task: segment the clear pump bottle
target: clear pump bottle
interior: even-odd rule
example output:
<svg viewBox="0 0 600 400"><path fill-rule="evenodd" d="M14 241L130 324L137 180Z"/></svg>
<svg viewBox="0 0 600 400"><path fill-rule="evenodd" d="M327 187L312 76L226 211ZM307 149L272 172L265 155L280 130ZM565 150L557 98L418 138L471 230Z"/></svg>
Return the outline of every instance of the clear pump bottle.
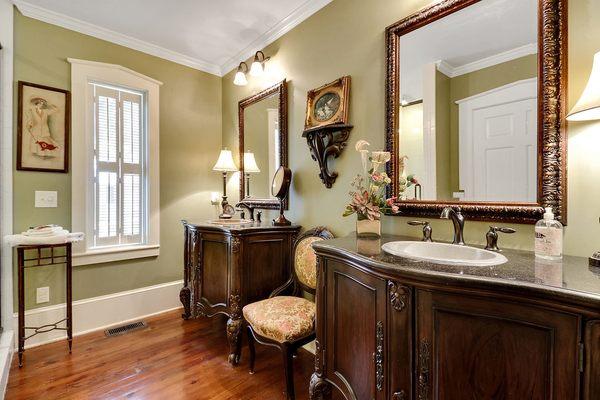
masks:
<svg viewBox="0 0 600 400"><path fill-rule="evenodd" d="M543 218L536 223L535 228L535 256L542 259L556 261L561 260L563 255L563 225L555 219L551 208L547 206Z"/></svg>

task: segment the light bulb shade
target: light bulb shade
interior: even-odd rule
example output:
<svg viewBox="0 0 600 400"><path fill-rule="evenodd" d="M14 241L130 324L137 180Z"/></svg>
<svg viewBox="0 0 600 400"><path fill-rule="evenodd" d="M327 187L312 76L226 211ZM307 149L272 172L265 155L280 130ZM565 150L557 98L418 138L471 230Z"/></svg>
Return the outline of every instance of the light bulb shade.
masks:
<svg viewBox="0 0 600 400"><path fill-rule="evenodd" d="M229 172L234 172L238 170L234 162L231 151L226 149L221 151L219 157L216 163L213 168L214 171Z"/></svg>
<svg viewBox="0 0 600 400"><path fill-rule="evenodd" d="M233 83L238 86L244 86L248 84L246 76L244 72L240 70L238 70L235 75Z"/></svg>
<svg viewBox="0 0 600 400"><path fill-rule="evenodd" d="M567 117L567 120L572 121L577 121L600 120L600 52L595 54L592 70L587 84L580 98Z"/></svg>
<svg viewBox="0 0 600 400"><path fill-rule="evenodd" d="M249 72L251 76L253 76L257 77L263 74L263 72L264 72L262 63L259 61L257 57L256 56L254 61L251 65L250 70Z"/></svg>
<svg viewBox="0 0 600 400"><path fill-rule="evenodd" d="M260 170L257 164L253 153L251 152L245 152L244 155L244 172L247 173L258 173L261 171Z"/></svg>

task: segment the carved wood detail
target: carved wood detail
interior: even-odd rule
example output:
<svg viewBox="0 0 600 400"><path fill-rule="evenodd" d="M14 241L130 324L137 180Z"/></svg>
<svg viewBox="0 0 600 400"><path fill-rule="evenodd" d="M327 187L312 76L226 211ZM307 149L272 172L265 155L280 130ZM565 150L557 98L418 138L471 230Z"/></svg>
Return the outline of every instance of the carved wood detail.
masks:
<svg viewBox="0 0 600 400"><path fill-rule="evenodd" d="M234 254L235 253L239 252L241 245L241 240L239 237L235 236L233 237L231 237L231 250Z"/></svg>
<svg viewBox="0 0 600 400"><path fill-rule="evenodd" d="M406 400L406 395L405 391L402 390L398 392L395 392L392 396L392 400Z"/></svg>
<svg viewBox="0 0 600 400"><path fill-rule="evenodd" d="M383 391L384 373L384 368L383 364L384 360L384 339L383 322L378 320L376 327L376 350L375 355L376 383L376 387L378 391Z"/></svg>
<svg viewBox="0 0 600 400"><path fill-rule="evenodd" d="M269 209L278 210L280 206L279 200L275 199L267 199L245 198L245 177L243 172L244 168L244 111L249 106L274 95L279 95L279 135L278 137L280 146L279 165L288 167L288 126L287 83L284 78L282 81L258 93L257 93L238 102L238 124L239 156L240 179L239 188L239 199L256 209ZM284 198L284 208L288 209L289 198Z"/></svg>
<svg viewBox="0 0 600 400"><path fill-rule="evenodd" d="M324 400L328 398L331 393L331 387L329 383L324 379L314 372L311 377L309 388L309 400Z"/></svg>
<svg viewBox="0 0 600 400"><path fill-rule="evenodd" d="M422 339L419 346L419 372L417 386L418 384L418 400L429 400L429 389L430 357L430 347L429 343L426 339Z"/></svg>
<svg viewBox="0 0 600 400"><path fill-rule="evenodd" d="M410 288L399 284L392 281L388 281L388 286L390 302L395 311L400 311L404 310L408 302L411 292Z"/></svg>
<svg viewBox="0 0 600 400"><path fill-rule="evenodd" d="M323 183L327 188L331 188L339 173L330 170L329 159L332 157L337 159L345 147L351 130L354 126L338 124L308 129L303 132L302 136L306 138L310 151L312 159L317 162L320 170L319 177Z"/></svg>
<svg viewBox="0 0 600 400"><path fill-rule="evenodd" d="M226 332L230 347L230 353L228 358L229 364L236 365L239 363L241 342L239 336L241 332L242 325L241 304L241 298L238 293L230 294L229 301L230 318L227 322Z"/></svg>
<svg viewBox="0 0 600 400"><path fill-rule="evenodd" d="M566 0L540 0L539 59L538 128L540 132L538 155L538 203L502 203L468 202L460 203L463 213L468 219L522 223L534 223L541 218L543 207L553 207L556 216L565 225L567 221L567 198L566 149L567 143L565 129L567 74L567 43ZM401 36L421 27L480 1L481 0L444 0L405 18L390 26L386 30L386 149L392 153L392 160L386 167L392 183L388 189L388 196L398 195L398 164L399 144L396 132L398 132L399 80L400 51L399 46ZM458 203L430 201L425 202L407 201L399 201L400 213L395 215L404 216L429 217L438 216L441 209Z"/></svg>

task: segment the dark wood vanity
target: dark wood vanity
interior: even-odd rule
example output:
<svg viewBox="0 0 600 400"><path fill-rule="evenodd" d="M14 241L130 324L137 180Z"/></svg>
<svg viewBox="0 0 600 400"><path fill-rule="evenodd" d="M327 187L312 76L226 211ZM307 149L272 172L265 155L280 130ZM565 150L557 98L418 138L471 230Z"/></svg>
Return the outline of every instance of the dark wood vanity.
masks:
<svg viewBox="0 0 600 400"><path fill-rule="evenodd" d="M228 316L227 335L230 345L229 362L235 365L239 362L242 318L241 308L246 304L267 298L272 291L286 282L290 275L292 247L301 226L296 225L279 227L257 223L241 225L220 225L208 223L195 223L183 221L185 234L184 249L184 285L179 295L184 308L183 318L211 317L219 314Z"/></svg>
<svg viewBox="0 0 600 400"><path fill-rule="evenodd" d="M559 263L537 261L532 252L503 251L509 262L492 267L465 267L434 264L391 256L380 249L385 242L412 239L386 235L379 240L357 239L351 236L317 243L313 246L318 254L319 268L316 363L310 387L311 399L330 398L335 391L346 399L420 399L600 399L600 272L589 269L586 258L566 257Z"/></svg>

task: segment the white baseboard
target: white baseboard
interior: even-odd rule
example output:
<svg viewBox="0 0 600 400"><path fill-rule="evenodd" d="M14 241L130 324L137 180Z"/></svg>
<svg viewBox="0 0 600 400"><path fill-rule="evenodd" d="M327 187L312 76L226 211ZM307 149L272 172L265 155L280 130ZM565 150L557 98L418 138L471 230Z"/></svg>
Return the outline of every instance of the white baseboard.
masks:
<svg viewBox="0 0 600 400"><path fill-rule="evenodd" d="M5 394L7 386L13 353L14 343L14 332L10 330L6 330L2 332L0 339L0 399L4 399Z"/></svg>
<svg viewBox="0 0 600 400"><path fill-rule="evenodd" d="M73 335L76 336L104 329L108 327L172 310L181 307L179 299L179 292L183 284L182 280L176 281L98 297L80 300L73 302ZM25 326L41 326L54 323L66 317L66 303L25 311ZM39 334L27 340L25 348L33 347L61 340L66 338L66 331L55 330L50 332ZM13 320L14 331L18 333L18 314L14 313ZM32 332L27 330L26 335Z"/></svg>

